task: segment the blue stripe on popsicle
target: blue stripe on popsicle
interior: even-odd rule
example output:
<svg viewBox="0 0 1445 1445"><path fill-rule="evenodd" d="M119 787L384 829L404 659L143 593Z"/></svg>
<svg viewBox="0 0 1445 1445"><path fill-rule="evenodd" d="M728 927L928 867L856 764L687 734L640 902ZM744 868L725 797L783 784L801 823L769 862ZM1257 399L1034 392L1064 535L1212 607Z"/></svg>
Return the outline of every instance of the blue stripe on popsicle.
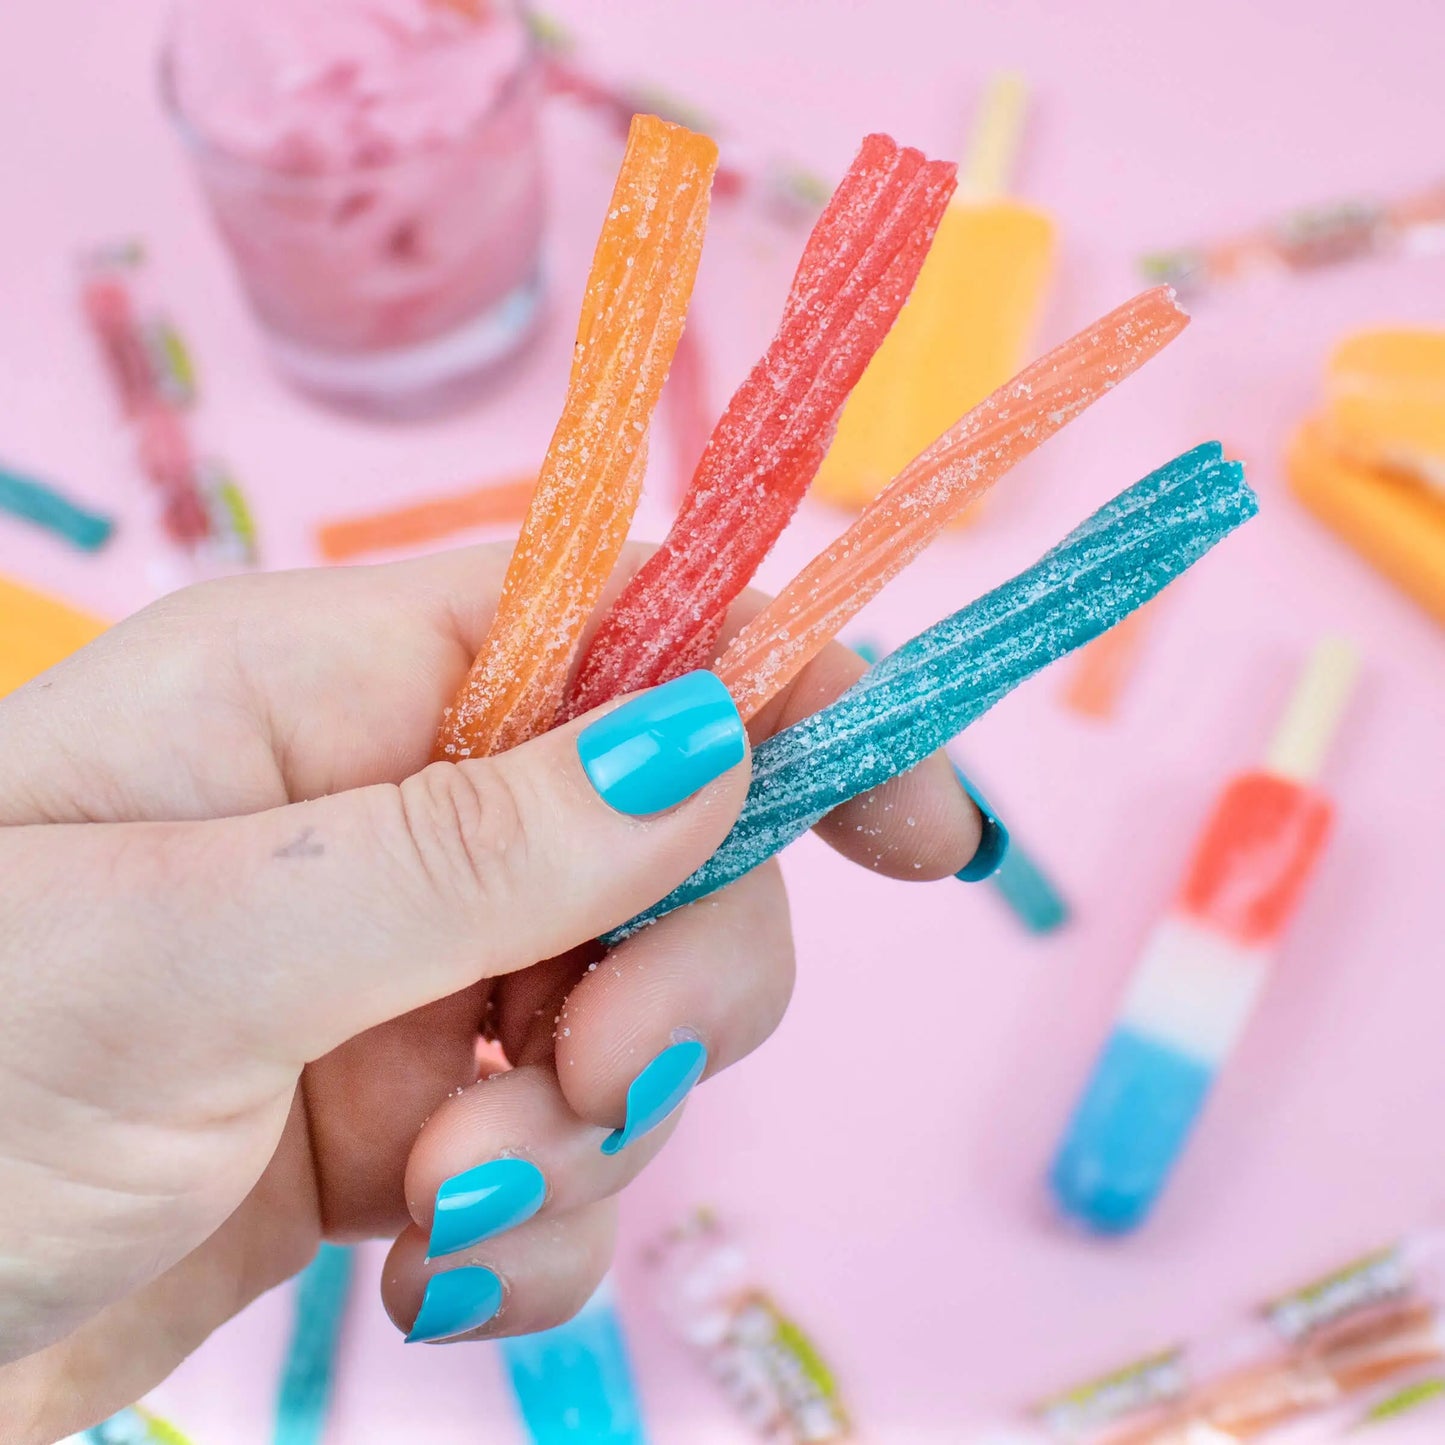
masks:
<svg viewBox="0 0 1445 1445"><path fill-rule="evenodd" d="M668 896L605 938L613 944L667 913L735 881L800 836L833 808L915 766L1038 670L1106 630L1152 597L1258 510L1239 463L1223 462L1220 444L1208 443L1182 455L1114 498L1028 570L921 634L879 662L835 703L762 743L754 752L752 781L741 817L714 856Z"/></svg>
<svg viewBox="0 0 1445 1445"><path fill-rule="evenodd" d="M1135 1228L1146 1217L1165 1184L1202 1107L1216 1072L1212 1065L1139 1030L1122 1025L1114 1030L1099 1058L1050 1170L1050 1185L1056 1201L1067 1214L1100 1233L1120 1233Z"/></svg>

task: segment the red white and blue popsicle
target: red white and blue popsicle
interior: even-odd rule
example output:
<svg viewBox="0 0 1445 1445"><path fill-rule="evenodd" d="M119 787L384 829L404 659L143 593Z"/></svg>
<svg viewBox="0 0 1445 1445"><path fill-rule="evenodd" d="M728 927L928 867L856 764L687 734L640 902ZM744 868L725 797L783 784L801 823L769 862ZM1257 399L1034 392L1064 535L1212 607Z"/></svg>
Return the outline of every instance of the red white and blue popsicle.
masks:
<svg viewBox="0 0 1445 1445"><path fill-rule="evenodd" d="M1353 683L1358 658L1350 645L1333 638L1318 646L1277 731L1262 768L1236 777L1225 788L1196 847L1175 902L1150 936L1111 1033L1073 1115L1049 1173L1052 1193L1064 1212L1099 1232L1123 1232L1138 1226L1150 1213L1192 1131L1213 1082L1246 1025L1330 832L1334 806L1314 782Z"/></svg>

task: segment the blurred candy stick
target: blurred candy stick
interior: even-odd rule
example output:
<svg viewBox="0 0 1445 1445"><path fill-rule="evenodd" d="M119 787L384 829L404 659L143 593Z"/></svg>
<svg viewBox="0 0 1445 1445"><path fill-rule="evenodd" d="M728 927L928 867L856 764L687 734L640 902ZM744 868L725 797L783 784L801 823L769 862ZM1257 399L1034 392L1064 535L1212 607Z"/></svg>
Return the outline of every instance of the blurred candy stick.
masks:
<svg viewBox="0 0 1445 1445"><path fill-rule="evenodd" d="M751 1281L748 1261L739 1244L710 1211L699 1210L651 1246L645 1259L653 1276L653 1295L672 1332L692 1349L738 1413L760 1438L786 1445L824 1445L856 1439L833 1374L806 1333Z"/></svg>
<svg viewBox="0 0 1445 1445"><path fill-rule="evenodd" d="M520 1413L533 1445L646 1445L647 1436L626 1340L608 1277L574 1318L559 1326L530 1335L504 1338L499 1343Z"/></svg>
<svg viewBox="0 0 1445 1445"><path fill-rule="evenodd" d="M104 545L115 529L112 519L75 503L48 484L0 466L0 511L48 530L84 551L93 551Z"/></svg>
<svg viewBox="0 0 1445 1445"><path fill-rule="evenodd" d="M955 876L962 882L987 881L1020 923L1031 933L1043 934L1055 931L1069 919L1069 910L1061 895L1031 855L1024 850L967 773L955 763L955 771L960 783L979 808L984 818L984 828L980 844L974 858Z"/></svg>
<svg viewBox="0 0 1445 1445"><path fill-rule="evenodd" d="M63 1441L60 1445L190 1445L189 1439L173 1426L141 1406L132 1406L120 1411L105 1421Z"/></svg>
<svg viewBox="0 0 1445 1445"><path fill-rule="evenodd" d="M0 575L0 697L6 695L99 636L106 624L82 611Z"/></svg>
<svg viewBox="0 0 1445 1445"><path fill-rule="evenodd" d="M520 522L525 516L536 485L537 475L533 470L454 494L384 511L323 523L316 531L316 541L321 557L330 562L341 562L372 552L425 545L474 528Z"/></svg>
<svg viewBox="0 0 1445 1445"><path fill-rule="evenodd" d="M986 90L955 199L945 214L909 303L849 398L814 488L817 497L855 509L872 500L915 455L1019 370L1025 361L1053 266L1056 227L1047 213L1008 198L1007 191L1027 107L1027 86L1020 76L1009 72L996 77Z"/></svg>
<svg viewBox="0 0 1445 1445"><path fill-rule="evenodd" d="M1213 1082L1248 1022L1330 833L1335 808L1314 784L1354 682L1359 660L1352 646L1336 638L1318 645L1276 732L1262 767L1228 782L1196 846L1177 897L1150 936L1108 1041L1071 1119L1049 1175L1056 1202L1069 1215L1100 1232L1122 1232L1138 1226L1148 1216L1186 1143Z"/></svg>
<svg viewBox="0 0 1445 1445"><path fill-rule="evenodd" d="M1160 604L1157 599L1081 651L1069 675L1063 695L1065 706L1082 715L1101 720L1111 718L1117 709L1120 697L1135 672L1142 645Z"/></svg>
<svg viewBox="0 0 1445 1445"><path fill-rule="evenodd" d="M1062 926L1069 919L1069 910L1058 890L1002 823L960 764L955 761L955 771L961 785L985 816L986 832L975 858L956 875L963 882L988 881L1020 923L1031 933L1046 934ZM882 655L882 649L869 639L849 643L853 650L866 662L874 665Z"/></svg>
<svg viewBox="0 0 1445 1445"><path fill-rule="evenodd" d="M323 1438L334 1385L338 1348L355 1270L355 1250L350 1247L323 1242L315 1258L295 1281L292 1330L276 1399L273 1445L318 1445Z"/></svg>
<svg viewBox="0 0 1445 1445"><path fill-rule="evenodd" d="M178 330L150 304L137 298L145 252L135 243L97 249L82 261L80 288L81 311L99 349L123 416L132 427L140 471L155 491L161 532L184 567L176 582L192 581L195 573L257 562L255 524L236 480L220 462L197 455L189 415L198 401L194 363Z"/></svg>
<svg viewBox="0 0 1445 1445"><path fill-rule="evenodd" d="M1291 1445L1341 1438L1341 1423L1363 1423L1380 1406L1399 1396L1401 1414L1409 1408L1413 1372L1433 1362L1443 1336L1418 1327L1445 1307L1445 1233L1434 1225L1409 1232L1388 1246L1357 1257L1255 1306L1243 1318L1229 1319L1182 1343L1171 1329L1168 1346L1113 1366L1035 1401L1016 1418L965 1436L967 1445L1163 1445L1198 1445L1275 1438L1270 1425L1280 1423ZM1321 1412L1297 1434L1303 1413ZM1233 1415L1227 1430L1220 1415L1224 1409Z"/></svg>
<svg viewBox="0 0 1445 1445"><path fill-rule="evenodd" d="M1219 242L1180 247L1141 256L1139 272L1151 281L1172 284L1182 293L1193 297L1218 285L1269 272L1301 273L1371 256L1431 254L1445 248L1445 187L1443 183L1393 203L1354 199L1299 209L1254 231Z"/></svg>
<svg viewBox="0 0 1445 1445"><path fill-rule="evenodd" d="M767 217L787 225L808 225L827 202L832 187L814 171L783 156L753 154L736 139L727 137L717 120L671 91L647 82L634 84L612 81L578 58L575 36L555 17L532 11L529 16L533 35L544 56L548 90L573 100L600 116L618 136L626 136L633 114L646 113L720 138L721 152L713 193L719 201L750 204Z"/></svg>

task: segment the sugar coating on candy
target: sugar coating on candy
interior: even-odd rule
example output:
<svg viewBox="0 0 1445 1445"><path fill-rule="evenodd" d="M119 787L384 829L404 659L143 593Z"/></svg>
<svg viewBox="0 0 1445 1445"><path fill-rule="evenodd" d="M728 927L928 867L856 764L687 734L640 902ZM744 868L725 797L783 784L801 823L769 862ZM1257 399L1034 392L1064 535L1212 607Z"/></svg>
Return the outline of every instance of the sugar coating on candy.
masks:
<svg viewBox="0 0 1445 1445"><path fill-rule="evenodd" d="M839 539L815 559L732 642L716 670L748 719L799 673L835 634L951 521L1009 469L1176 338L1189 321L1169 287L1158 287L1136 296L1037 361L982 402L920 454L862 513Z"/></svg>
<svg viewBox="0 0 1445 1445"><path fill-rule="evenodd" d="M864 143L805 246L778 330L766 353L737 391L709 439L667 539L631 580L599 629L586 655L563 711L563 718L579 715L617 695L653 686L710 661L729 606L742 591L794 513L821 463L837 413L906 301L954 189L954 165L930 160L882 135L870 135Z"/></svg>
<svg viewBox="0 0 1445 1445"><path fill-rule="evenodd" d="M613 943L687 902L701 898L744 875L800 836L832 809L917 765L1035 672L1108 629L1151 598L1258 510L1239 463L1223 461L1220 445L1211 442L1173 460L1108 503L1032 567L918 636L882 660L835 703L759 745L754 753L752 782L739 821L713 857L669 896L606 938Z"/></svg>
<svg viewBox="0 0 1445 1445"><path fill-rule="evenodd" d="M581 635L621 550L642 489L648 427L683 325L700 255L717 152L712 140L649 115L633 118L628 145L589 275L564 407L506 574L495 621L453 706L443 718L434 755L453 760L503 751L552 726Z"/></svg>

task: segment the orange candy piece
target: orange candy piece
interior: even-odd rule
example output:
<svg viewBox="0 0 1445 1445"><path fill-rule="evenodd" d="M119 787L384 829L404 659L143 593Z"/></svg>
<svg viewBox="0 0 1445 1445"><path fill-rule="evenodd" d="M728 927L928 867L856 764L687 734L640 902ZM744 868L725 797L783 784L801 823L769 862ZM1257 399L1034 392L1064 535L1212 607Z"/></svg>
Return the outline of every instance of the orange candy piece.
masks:
<svg viewBox="0 0 1445 1445"><path fill-rule="evenodd" d="M452 760L504 751L548 729L556 716L580 638L622 549L640 495L649 425L680 335L700 256L718 150L710 139L655 117L638 115L632 121L627 147L587 284L566 400L506 575L496 618L457 698L442 720L434 755Z"/></svg>
<svg viewBox="0 0 1445 1445"><path fill-rule="evenodd" d="M803 669L858 611L927 546L942 529L1014 465L1179 335L1189 320L1169 287L1157 287L1138 295L1038 360L978 405L909 464L832 546L811 561L771 604L738 634L716 668L745 719L753 716Z"/></svg>
<svg viewBox="0 0 1445 1445"><path fill-rule="evenodd" d="M382 512L355 516L323 524L317 529L317 544L323 559L340 563L376 551L423 545L472 528L520 521L526 514L537 480L535 473L528 473L454 494Z"/></svg>

